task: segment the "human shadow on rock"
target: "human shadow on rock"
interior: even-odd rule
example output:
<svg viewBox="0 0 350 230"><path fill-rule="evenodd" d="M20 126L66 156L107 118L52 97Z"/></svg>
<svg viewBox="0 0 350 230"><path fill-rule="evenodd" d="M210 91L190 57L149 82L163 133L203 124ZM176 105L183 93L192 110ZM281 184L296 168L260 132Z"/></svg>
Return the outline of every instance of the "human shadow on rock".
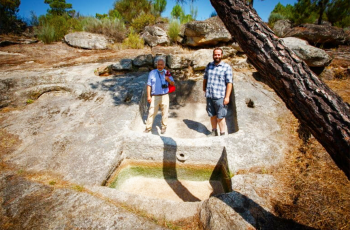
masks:
<svg viewBox="0 0 350 230"><path fill-rule="evenodd" d="M200 133L202 133L206 135L210 134L210 132L207 128L206 126L199 122L187 119L185 119L183 120L185 124L186 124L188 128L196 131Z"/></svg>

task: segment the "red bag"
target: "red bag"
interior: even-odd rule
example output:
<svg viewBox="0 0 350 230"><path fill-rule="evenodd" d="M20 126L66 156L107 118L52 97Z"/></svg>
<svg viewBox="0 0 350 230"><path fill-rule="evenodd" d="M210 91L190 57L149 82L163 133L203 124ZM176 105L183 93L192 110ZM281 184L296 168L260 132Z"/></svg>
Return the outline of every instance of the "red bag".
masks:
<svg viewBox="0 0 350 230"><path fill-rule="evenodd" d="M175 92L176 88L175 85L168 84L168 86L169 92L167 93L171 93ZM170 77L171 75L169 71L167 69L165 76Z"/></svg>

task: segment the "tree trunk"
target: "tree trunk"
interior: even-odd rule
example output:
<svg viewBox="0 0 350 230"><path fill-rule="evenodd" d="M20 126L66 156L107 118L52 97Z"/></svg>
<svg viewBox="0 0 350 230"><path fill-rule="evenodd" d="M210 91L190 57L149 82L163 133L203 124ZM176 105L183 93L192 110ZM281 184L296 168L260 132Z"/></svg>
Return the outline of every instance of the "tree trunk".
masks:
<svg viewBox="0 0 350 230"><path fill-rule="evenodd" d="M252 9L246 1L238 0L211 0L211 3L231 34L236 40L247 55L254 66L274 90L303 125L307 126L313 135L324 147L338 166L346 175L350 180L350 105L346 103L314 74L304 62L300 59L289 49L284 44L260 18L254 9Z"/></svg>

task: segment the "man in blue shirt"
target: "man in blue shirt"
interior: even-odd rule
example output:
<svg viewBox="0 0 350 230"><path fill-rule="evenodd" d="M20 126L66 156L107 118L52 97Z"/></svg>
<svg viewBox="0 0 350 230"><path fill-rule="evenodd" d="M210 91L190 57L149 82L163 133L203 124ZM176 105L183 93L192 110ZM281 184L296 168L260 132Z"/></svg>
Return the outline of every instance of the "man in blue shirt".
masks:
<svg viewBox="0 0 350 230"><path fill-rule="evenodd" d="M153 122L156 115L157 115L158 109L160 107L162 114L162 119L161 126L162 124L161 133L162 135L166 132L168 116L169 106L169 97L168 93L169 91L168 84L174 85L175 83L172 77L166 75L165 65L165 61L162 59L158 59L157 64L157 69L153 70L149 73L147 85L147 100L150 104L148 117L146 122L146 126L145 133L149 133L152 129Z"/></svg>
<svg viewBox="0 0 350 230"><path fill-rule="evenodd" d="M215 48L213 52L213 57L214 61L209 63L206 68L205 71L203 83L203 90L205 94L207 100L207 104L206 109L211 121L212 129L211 136L218 136L217 125L219 125L220 131L220 136L225 135L226 129L226 123L225 119L227 112L227 106L230 100L230 96L232 89L233 85L232 68L228 64L221 61L223 54L223 50L220 48Z"/></svg>

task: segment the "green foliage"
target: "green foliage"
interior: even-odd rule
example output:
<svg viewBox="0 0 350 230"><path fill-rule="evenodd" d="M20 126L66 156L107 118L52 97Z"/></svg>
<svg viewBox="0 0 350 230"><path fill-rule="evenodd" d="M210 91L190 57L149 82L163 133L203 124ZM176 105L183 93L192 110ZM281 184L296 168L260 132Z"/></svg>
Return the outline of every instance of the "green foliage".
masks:
<svg viewBox="0 0 350 230"><path fill-rule="evenodd" d="M171 41L171 42L176 43L177 43L177 42L179 35L181 26L179 21L174 19L174 20L171 21L169 25L168 31L168 35Z"/></svg>
<svg viewBox="0 0 350 230"><path fill-rule="evenodd" d="M142 31L146 26L150 25L154 25L156 20L156 18L151 14L143 14L138 17L132 20L131 26L138 32Z"/></svg>
<svg viewBox="0 0 350 230"><path fill-rule="evenodd" d="M125 25L121 19L115 18L105 17L101 19L99 19L92 17L83 17L80 22L82 26L82 30L93 33L103 34L113 39L118 42L122 42L124 40L126 33L126 29Z"/></svg>
<svg viewBox="0 0 350 230"><path fill-rule="evenodd" d="M95 16L97 19L101 19L108 18L113 19L117 18L118 19L122 19L122 17L120 13L116 10L109 10L108 14L102 14L96 13Z"/></svg>
<svg viewBox="0 0 350 230"><path fill-rule="evenodd" d="M187 2L187 0L180 0L176 0L176 3L178 4L180 4L178 3L183 4ZM190 2L192 3L196 1L197 0L188 0Z"/></svg>
<svg viewBox="0 0 350 230"><path fill-rule="evenodd" d="M152 5L155 12L156 16L161 16L161 13L164 12L165 8L166 8L167 2L166 0L153 0L153 5Z"/></svg>
<svg viewBox="0 0 350 230"><path fill-rule="evenodd" d="M50 8L49 10L48 8L48 13L54 15L59 15L61 16L68 12L67 10L70 9L72 9L72 4L66 3L66 1L64 0L44 0L44 3L49 4Z"/></svg>
<svg viewBox="0 0 350 230"><path fill-rule="evenodd" d="M193 19L191 15L192 14L188 14L186 15L182 15L180 16L180 20L181 24L185 24L189 22L193 21Z"/></svg>
<svg viewBox="0 0 350 230"><path fill-rule="evenodd" d="M288 19L297 25L305 23L313 23L317 20L319 25L322 20L327 20L336 26L344 28L350 25L348 17L350 17L350 0L299 0L293 6L288 4L284 6L280 3L277 4L274 9L271 13L269 19L269 25L273 26L274 22L280 18L283 19Z"/></svg>
<svg viewBox="0 0 350 230"><path fill-rule="evenodd" d="M108 16L108 14L102 14L96 13L95 16L97 19L101 19L109 17Z"/></svg>
<svg viewBox="0 0 350 230"><path fill-rule="evenodd" d="M109 10L108 16L113 19L116 18L121 20L122 19L122 15L116 10L115 9L113 10Z"/></svg>
<svg viewBox="0 0 350 230"><path fill-rule="evenodd" d="M297 25L305 23L314 23L318 16L315 6L311 1L312 0L299 0L298 2L294 4L293 16L292 21Z"/></svg>
<svg viewBox="0 0 350 230"><path fill-rule="evenodd" d="M42 41L47 44L49 44L53 42L57 41L55 32L55 28L49 24L45 24L45 25L38 27L36 31L35 32L37 35L38 39Z"/></svg>
<svg viewBox="0 0 350 230"><path fill-rule="evenodd" d="M30 99L27 99L26 104L30 104L34 103L34 100Z"/></svg>
<svg viewBox="0 0 350 230"><path fill-rule="evenodd" d="M17 17L16 13L17 14L19 10L20 0L0 0L0 33L19 32L23 29L21 27L23 23Z"/></svg>
<svg viewBox="0 0 350 230"><path fill-rule="evenodd" d="M151 1L147 0L116 0L114 4L114 10L118 11L121 15L124 20L128 23L132 22L132 20L142 14L142 13L147 14L151 13L152 3Z"/></svg>
<svg viewBox="0 0 350 230"><path fill-rule="evenodd" d="M217 16L217 12L215 11L213 11L210 16L210 17L214 17Z"/></svg>
<svg viewBox="0 0 350 230"><path fill-rule="evenodd" d="M74 18L72 18L66 14L64 15L56 15L46 14L48 15L40 16L39 19L39 25L36 29L36 33L39 39L43 41L45 43L50 43L61 40L64 36L70 32L76 31L80 31L82 30L82 26L78 19Z"/></svg>
<svg viewBox="0 0 350 230"><path fill-rule="evenodd" d="M328 19L328 21L332 23L332 25L334 25L343 28L350 26L350 1L348 0L339 0L337 1L331 1L327 8L325 13Z"/></svg>
<svg viewBox="0 0 350 230"><path fill-rule="evenodd" d="M39 20L37 16L34 12L35 11L31 11L30 14L31 14L30 23L29 21L30 25L34 26L38 26L39 24Z"/></svg>
<svg viewBox="0 0 350 230"><path fill-rule="evenodd" d="M273 28L274 25L276 21L286 19L286 17L280 13L271 13L268 19L268 23L271 28Z"/></svg>
<svg viewBox="0 0 350 230"><path fill-rule="evenodd" d="M173 19L175 19L180 20L181 24L184 24L194 20L191 14L185 14L185 12L182 7L178 4L176 4L173 8L171 12L171 15Z"/></svg>
<svg viewBox="0 0 350 230"><path fill-rule="evenodd" d="M190 7L190 14L192 18L192 19L196 20L198 12L198 8L196 6L195 8L193 4L191 4Z"/></svg>
<svg viewBox="0 0 350 230"><path fill-rule="evenodd" d="M79 192L83 192L85 188L83 186L79 185L75 185L71 187L73 188L71 189L73 189Z"/></svg>
<svg viewBox="0 0 350 230"><path fill-rule="evenodd" d="M291 19L293 16L293 11L294 7L292 5L288 4L285 6L280 3L278 3L275 7L273 11L270 13L277 13L284 16L284 18L289 19Z"/></svg>
<svg viewBox="0 0 350 230"><path fill-rule="evenodd" d="M128 33L128 37L123 41L123 47L126 48L136 49L140 49L144 48L144 40L136 33L131 29L129 35Z"/></svg>
<svg viewBox="0 0 350 230"><path fill-rule="evenodd" d="M176 19L180 19L181 16L184 15L184 12L182 7L178 4L176 4L173 8L171 12L171 16Z"/></svg>
<svg viewBox="0 0 350 230"><path fill-rule="evenodd" d="M271 13L268 20L268 23L270 27L273 27L275 22L279 20L286 19L293 20L294 11L294 7L292 5L288 4L285 6L280 3L278 3L275 7L273 11Z"/></svg>

